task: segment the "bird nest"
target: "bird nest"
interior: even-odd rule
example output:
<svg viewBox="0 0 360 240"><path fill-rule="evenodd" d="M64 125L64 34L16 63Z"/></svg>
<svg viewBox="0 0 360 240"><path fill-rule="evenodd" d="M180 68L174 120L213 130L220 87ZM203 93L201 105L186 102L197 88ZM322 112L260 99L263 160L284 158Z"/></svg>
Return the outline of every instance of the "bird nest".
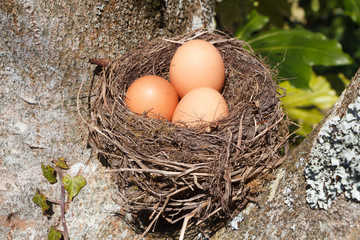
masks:
<svg viewBox="0 0 360 240"><path fill-rule="evenodd" d="M289 134L285 116L281 107L279 88L273 80L273 74L254 53L246 43L230 37L220 32L194 31L184 35L168 39L157 39L135 49L110 62L97 77L91 92L93 98L90 102L90 138L89 143L94 150L107 160L113 171L117 173L119 192L126 206L126 211L132 213L135 220L146 213L148 221L143 230L144 235L154 227L160 218L171 224L181 222L180 238L184 237L185 230L194 225L198 225L205 221L222 218L228 219L234 216L244 207L256 190L252 192L251 185L256 179L261 179L284 160L284 150ZM124 103L127 88L136 79L145 75L156 75L168 79L170 62L176 50L182 44L193 39L202 39L211 43L218 49L224 60L226 71L225 85L221 94L226 99L230 112L229 116L218 121L196 127L180 126L163 119L154 119L131 112Z"/></svg>

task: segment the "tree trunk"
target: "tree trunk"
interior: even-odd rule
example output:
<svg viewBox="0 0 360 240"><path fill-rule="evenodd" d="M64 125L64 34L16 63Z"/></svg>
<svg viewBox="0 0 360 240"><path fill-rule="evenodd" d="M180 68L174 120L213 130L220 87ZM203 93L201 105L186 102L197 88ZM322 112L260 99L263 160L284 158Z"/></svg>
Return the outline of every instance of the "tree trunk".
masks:
<svg viewBox="0 0 360 240"><path fill-rule="evenodd" d="M118 198L116 186L109 174L103 172L104 168L87 147L87 128L82 123L77 114L76 103L76 93L83 79L88 89L94 67L88 63L89 58L102 57L113 59L136 46L156 37L169 37L200 27L214 28L214 0L199 1L133 0L48 1L34 0L19 1L1 1L0 8L0 97L0 239L45 239L51 225L63 229L59 220L60 208L54 205L55 214L48 219L42 215L42 210L33 203L32 198L37 188L51 199L60 199L59 184L51 185L42 177L41 164L47 165L59 157L65 157L72 166L68 172L73 176L80 172L85 177L87 184L68 206L66 217L71 239L128 239L135 235L126 224L112 213L121 211L122 207ZM84 92L82 101L86 102L86 93Z"/></svg>
<svg viewBox="0 0 360 240"><path fill-rule="evenodd" d="M40 166L50 164L53 159L64 156L72 167L68 172L73 176L80 172L85 177L87 184L68 206L66 217L71 239L129 239L138 237L131 228L113 213L123 210L113 179L87 147L87 129L77 115L76 96L80 83L84 80L86 86L81 98L86 103L86 91L90 86L93 68L88 63L88 59L94 57L114 58L144 42L156 37L170 37L202 26L213 28L214 0L188 1L151 0L123 0L83 1L78 3L73 0L59 2L35 0L19 1L4 1L0 5L0 74L1 78L0 99L0 239L44 239L51 225L61 229L59 206L54 206L55 214L49 219L43 216L40 208L31 201L37 188L51 199L58 199L60 195L59 184L51 185L43 178ZM347 119L349 105L354 102L357 109L360 84L360 76L356 75L335 106L304 143L294 150L282 167L275 172L276 178L256 200L258 204L249 204L239 217L238 230L225 228L216 233L211 239L355 239L360 235L359 204L345 199L342 195L336 197L327 210L313 210L306 201L307 193L304 171L307 163L322 162L315 153L317 140L322 132L332 132L335 128L327 123L336 119Z"/></svg>

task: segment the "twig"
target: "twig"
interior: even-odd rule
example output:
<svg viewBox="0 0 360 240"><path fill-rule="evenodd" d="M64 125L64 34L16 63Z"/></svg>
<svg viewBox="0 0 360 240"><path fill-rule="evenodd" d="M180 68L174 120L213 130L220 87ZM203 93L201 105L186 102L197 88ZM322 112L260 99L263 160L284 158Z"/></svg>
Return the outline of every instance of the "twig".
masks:
<svg viewBox="0 0 360 240"><path fill-rule="evenodd" d="M58 167L56 167L56 171L59 176L61 187L61 202L60 200L61 216L64 233L64 240L69 240L69 236L67 227L66 223L65 212L65 187L63 183L63 174L60 168Z"/></svg>
<svg viewBox="0 0 360 240"><path fill-rule="evenodd" d="M238 175L234 176L233 177L231 180L231 182L237 182L239 181L244 182L245 178L253 171L255 167L254 166L250 166L245 170L246 171Z"/></svg>
<svg viewBox="0 0 360 240"><path fill-rule="evenodd" d="M204 190L204 188L199 184L198 179L196 175L193 175L195 185L200 189Z"/></svg>
<svg viewBox="0 0 360 240"><path fill-rule="evenodd" d="M160 200L155 206L153 211L149 218L149 220L151 220L155 214L158 207L159 207L160 203Z"/></svg>
<svg viewBox="0 0 360 240"><path fill-rule="evenodd" d="M201 168L203 168L201 165L200 167L196 167L191 169L189 169L185 171L176 177L175 179L177 179L186 175L192 172Z"/></svg>
<svg viewBox="0 0 360 240"><path fill-rule="evenodd" d="M185 232L189 221L191 218L195 216L195 214L199 212L200 210L208 205L208 202L206 202L204 203L197 208L193 210L193 211L186 215L186 217L184 219L182 227L180 234L179 240L183 240L185 236Z"/></svg>
<svg viewBox="0 0 360 240"><path fill-rule="evenodd" d="M117 168L119 169L106 170L102 171L106 173L115 172L142 172L157 173L163 175L174 176L176 176L182 173L180 172L166 171L155 169L141 169L123 168Z"/></svg>
<svg viewBox="0 0 360 240"><path fill-rule="evenodd" d="M92 64L99 65L97 66L105 67L111 63L111 60L106 58L92 58L88 61Z"/></svg>
<svg viewBox="0 0 360 240"><path fill-rule="evenodd" d="M237 144L236 155L238 155L240 151L241 147L242 136L243 124L243 120L245 113L245 112L244 110L241 116L239 126L238 137Z"/></svg>
<svg viewBox="0 0 360 240"><path fill-rule="evenodd" d="M164 41L172 43L182 44L186 43L183 41L177 41L169 39L163 39Z"/></svg>
<svg viewBox="0 0 360 240"><path fill-rule="evenodd" d="M169 198L179 193L180 192L181 192L189 188L190 188L190 186L187 186L183 187L173 192L166 196Z"/></svg>
<svg viewBox="0 0 360 240"><path fill-rule="evenodd" d="M146 230L145 230L141 236L141 238L145 238L144 237L149 231L153 225L158 219L161 214L164 210L166 206L169 201L170 197L167 197L161 209L153 220L148 226Z"/></svg>
<svg viewBox="0 0 360 240"><path fill-rule="evenodd" d="M102 90L101 95L103 99L105 107L107 108L110 113L111 111L106 99L106 85L105 81L103 81L102 86Z"/></svg>
<svg viewBox="0 0 360 240"><path fill-rule="evenodd" d="M200 224L208 219L212 216L219 212L219 211L223 209L224 208L220 207L218 208L206 216L206 218L199 220L196 224L196 226L200 225Z"/></svg>
<svg viewBox="0 0 360 240"><path fill-rule="evenodd" d="M183 200L177 199L173 199L174 202L182 203L189 202L193 202L191 201L197 200L203 197L206 197L206 194L200 194L198 195L197 195L193 197L186 199L181 199Z"/></svg>
<svg viewBox="0 0 360 240"><path fill-rule="evenodd" d="M257 127L257 123L255 117L253 117L254 125L254 133L252 138L254 139L255 135L256 137Z"/></svg>
<svg viewBox="0 0 360 240"><path fill-rule="evenodd" d="M276 122L269 127L264 130L256 136L251 139L251 141L255 141L257 139L261 136L263 135L268 131L277 125L283 120L283 118L279 118Z"/></svg>
<svg viewBox="0 0 360 240"><path fill-rule="evenodd" d="M117 168L119 169L114 169L106 170L102 171L105 173L120 172L142 172L157 173L166 176L177 176L183 173L181 172L167 171L163 170L153 169L142 169L124 168ZM201 173L190 173L190 175L195 176L193 175L202 176L213 176L213 174Z"/></svg>

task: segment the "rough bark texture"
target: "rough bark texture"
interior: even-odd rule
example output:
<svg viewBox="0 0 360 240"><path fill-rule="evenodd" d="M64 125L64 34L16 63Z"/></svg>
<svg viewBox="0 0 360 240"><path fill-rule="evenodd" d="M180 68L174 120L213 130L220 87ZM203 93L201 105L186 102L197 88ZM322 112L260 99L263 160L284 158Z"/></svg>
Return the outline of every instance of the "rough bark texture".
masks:
<svg viewBox="0 0 360 240"><path fill-rule="evenodd" d="M108 173L101 172L105 169L87 147L87 129L78 117L76 107L76 93L83 79L88 89L94 67L88 65L88 59L94 57L114 58L144 42L156 37L169 37L196 28L203 27L214 28L213 14L214 0L201 1L133 0L116 1L112 0L69 1L11 0L0 3L0 175L0 239L45 239L50 225L62 227L58 217L60 210L58 206L54 206L55 215L48 219L42 215L41 209L34 204L31 200L37 188L53 199L58 199L60 195L59 185L51 185L43 179L40 167L42 163L46 165L58 157L65 157L72 166L70 173L74 176L80 171L87 181L86 186L68 207L66 216L71 239L128 239L136 235L122 221L112 214L121 210L121 205L117 200L116 187ZM80 96L84 104L87 98L86 89Z"/></svg>
<svg viewBox="0 0 360 240"><path fill-rule="evenodd" d="M129 239L138 237L125 223L113 214L121 210L122 206L117 197L117 190L110 175L103 172L104 168L87 147L87 130L77 115L76 106L76 93L81 81L84 80L88 89L93 68L89 66L88 59L92 57L102 57L113 58L154 37L171 36L202 26L213 27L213 9L214 1L126 0L122 1L108 0L75 1L9 0L0 3L0 186L0 239L45 239L49 226L53 225L61 227L58 216L60 211L58 206L54 206L55 214L50 220L43 216L39 207L35 206L31 199L37 187L53 199L58 199L60 192L58 185L51 185L44 180L41 173L40 163L48 164L57 157L65 157L72 166L70 173L75 176L80 170L87 181L87 185L68 207L66 216L71 239ZM328 116L302 145L295 150L277 173L277 178L268 189L256 199L260 205L250 204L242 214L244 220L239 223L239 230L222 229L212 239L358 239L360 226L360 204L344 200L341 196L336 199L329 210L312 210L306 202L306 185L303 174L304 168L320 128L330 117L345 115L348 106L359 95L360 79L357 74ZM85 104L87 98L85 90L81 97Z"/></svg>
<svg viewBox="0 0 360 240"><path fill-rule="evenodd" d="M259 205L250 204L239 217L242 221L238 221L239 230L233 230L229 227L223 229L216 234L212 239L355 239L359 239L360 233L360 204L353 201L348 201L342 194L335 199L330 208L326 210L312 210L306 200L307 193L306 189L307 185L304 176L304 170L314 149L313 146L317 142L319 131L324 128L328 127L327 123L336 116L340 118L345 117L349 105L355 102L356 98L360 97L360 69L327 116L316 128L301 145L294 150L282 166L275 174L276 178L266 191L257 198Z"/></svg>

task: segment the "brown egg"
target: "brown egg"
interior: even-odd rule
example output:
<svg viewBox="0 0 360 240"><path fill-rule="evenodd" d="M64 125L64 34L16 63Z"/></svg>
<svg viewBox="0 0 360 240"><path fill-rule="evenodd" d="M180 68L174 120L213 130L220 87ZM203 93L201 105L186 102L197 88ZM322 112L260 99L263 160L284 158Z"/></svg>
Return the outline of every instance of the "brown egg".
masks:
<svg viewBox="0 0 360 240"><path fill-rule="evenodd" d="M163 117L171 121L174 110L179 102L177 94L174 88L168 81L161 77L153 75L148 75L137 79L131 84L126 93L125 102L131 111L141 114L147 111L147 116L153 118L159 118Z"/></svg>
<svg viewBox="0 0 360 240"><path fill-rule="evenodd" d="M195 88L202 87L210 87L220 92L223 87L225 76L225 66L220 52L209 42L202 40L192 40L187 42L178 48L173 57L170 64L169 75L170 81L176 90L181 99L186 93Z"/></svg>
<svg viewBox="0 0 360 240"><path fill-rule="evenodd" d="M217 91L211 88L205 87L201 87L192 90L185 95L180 101L175 110L172 119L172 123L182 122L189 126L197 126L201 124L205 124L210 122L214 122L223 118L229 115L229 111L225 100L221 94Z"/></svg>

